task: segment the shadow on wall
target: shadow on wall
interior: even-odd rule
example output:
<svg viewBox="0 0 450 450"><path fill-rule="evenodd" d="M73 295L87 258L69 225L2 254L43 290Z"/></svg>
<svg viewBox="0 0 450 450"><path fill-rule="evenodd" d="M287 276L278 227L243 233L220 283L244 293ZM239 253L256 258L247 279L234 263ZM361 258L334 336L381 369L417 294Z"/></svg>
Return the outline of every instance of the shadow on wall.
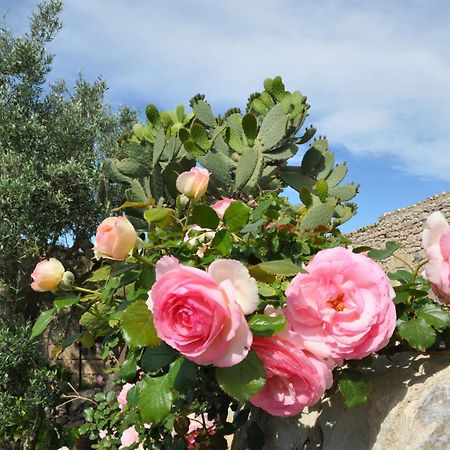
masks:
<svg viewBox="0 0 450 450"><path fill-rule="evenodd" d="M383 356L377 358L372 368L368 371L374 385L367 404L357 408L349 408L344 405L341 394L336 392L316 406L294 418L279 418L273 417L256 408L252 411L251 418L256 421L265 434L265 450L310 450L314 449L331 450L402 450L450 448L450 430L448 426L450 418L450 358L449 354L426 357L411 353L401 353L393 356L391 360ZM246 435L246 426L235 435L233 450L242 450L247 448Z"/></svg>

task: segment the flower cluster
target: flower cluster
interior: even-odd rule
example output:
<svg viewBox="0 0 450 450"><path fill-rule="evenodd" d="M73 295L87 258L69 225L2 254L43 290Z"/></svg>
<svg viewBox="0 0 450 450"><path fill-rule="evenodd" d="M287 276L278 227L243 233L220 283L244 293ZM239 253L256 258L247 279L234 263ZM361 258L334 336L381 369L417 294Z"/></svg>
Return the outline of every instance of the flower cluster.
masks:
<svg viewBox="0 0 450 450"><path fill-rule="evenodd" d="M54 258L40 262L33 273L32 289L42 292L72 288L86 294L99 321L89 332L112 344L104 336L122 336L129 347L125 369L119 368L123 384L115 401L109 406L112 418L87 427L100 441L124 448L144 449L150 436L168 440L174 445L181 436L184 448L203 448L226 434L222 424L231 408L245 410L245 401L275 416L293 416L319 401L333 383L333 373L341 374L351 361L359 361L384 348L392 341L398 319L401 337L415 344L404 327L415 318L416 309L410 307L412 297L398 296L385 272L366 249L358 253L344 247L342 241L310 251L318 241L329 242L331 237L315 236L308 245L299 239L298 223L290 210L283 215L283 205L269 197L265 199L267 214L263 220L260 206L252 210L239 199L217 198L210 207L206 198L209 176L208 170L195 167L179 175L176 185L182 198L176 211L166 207L144 205L152 213L147 216L149 223L148 242L139 239L132 223L124 216L107 218L98 227L94 249L95 257L105 262L100 270L116 271L119 278L108 277L103 292L75 286L73 276ZM442 302L450 301L450 227L440 213L429 216L423 236L423 244L428 256L425 273ZM269 250L257 252L258 245L272 249L273 242L283 259L267 258ZM398 318L394 299L405 304ZM310 253L294 255L298 247ZM236 232L248 228L244 239ZM253 213L256 217L251 227L248 221ZM121 297L118 289L123 286L125 295ZM120 428L118 416L125 418ZM169 436L163 430L173 428ZM414 285L408 277L408 288Z"/></svg>

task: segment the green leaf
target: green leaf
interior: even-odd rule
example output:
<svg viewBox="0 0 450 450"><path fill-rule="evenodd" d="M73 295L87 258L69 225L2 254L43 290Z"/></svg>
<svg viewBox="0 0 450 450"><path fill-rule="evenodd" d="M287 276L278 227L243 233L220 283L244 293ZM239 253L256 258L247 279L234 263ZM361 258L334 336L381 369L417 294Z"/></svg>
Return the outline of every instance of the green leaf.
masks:
<svg viewBox="0 0 450 450"><path fill-rule="evenodd" d="M196 381L198 372L198 366L194 363L182 357L179 357L172 363L168 374L170 378L170 382L177 391L182 392L186 392L190 389L192 389Z"/></svg>
<svg viewBox="0 0 450 450"><path fill-rule="evenodd" d="M193 141L203 150L209 150L210 146L210 143L208 139L208 136L203 126L198 123L194 122L191 127L190 130L190 134Z"/></svg>
<svg viewBox="0 0 450 450"><path fill-rule="evenodd" d="M152 372L163 368L167 366L175 360L178 354L175 350L162 341L161 344L156 347L150 347L146 348L144 352L141 360L140 365L144 371L148 371Z"/></svg>
<svg viewBox="0 0 450 450"><path fill-rule="evenodd" d="M429 324L439 331L447 327L450 323L450 314L448 311L436 304L425 304L416 311L417 317L422 318Z"/></svg>
<svg viewBox="0 0 450 450"><path fill-rule="evenodd" d="M217 381L222 390L229 395L242 403L246 401L253 395L259 392L264 386L266 378L264 368L261 362L254 351L252 349L246 358L239 363L231 367L221 368L217 367L215 371Z"/></svg>
<svg viewBox="0 0 450 450"><path fill-rule="evenodd" d="M227 256L231 254L233 244L231 235L229 231L225 230L219 230L215 235L212 242L212 245L216 251L217 251L222 255Z"/></svg>
<svg viewBox="0 0 450 450"><path fill-rule="evenodd" d="M58 298L54 300L54 305L57 311L60 311L75 304L79 302L79 296L74 294L68 294L66 295Z"/></svg>
<svg viewBox="0 0 450 450"><path fill-rule="evenodd" d="M163 221L167 218L171 211L171 209L162 207L154 207L150 209L147 209L144 213L144 217L147 222L152 223L158 223Z"/></svg>
<svg viewBox="0 0 450 450"><path fill-rule="evenodd" d="M224 223L231 232L237 232L243 228L248 222L250 213L250 210L247 205L240 201L233 201L230 205L226 210L223 219Z"/></svg>
<svg viewBox="0 0 450 450"><path fill-rule="evenodd" d="M63 340L61 344L63 348L66 348L78 341L80 337L81 337L83 333L81 332L74 334L67 337Z"/></svg>
<svg viewBox="0 0 450 450"><path fill-rule="evenodd" d="M101 281L106 280L109 276L110 271L112 267L108 265L104 265L98 269L93 272L92 273L90 277L85 281Z"/></svg>
<svg viewBox="0 0 450 450"><path fill-rule="evenodd" d="M242 126L249 145L252 146L257 136L258 131L257 128L257 122L256 117L252 114L246 114L242 119Z"/></svg>
<svg viewBox="0 0 450 450"><path fill-rule="evenodd" d="M133 407L138 405L139 397L140 393L142 390L144 386L144 381L141 381L137 383L127 392L127 404L129 408Z"/></svg>
<svg viewBox="0 0 450 450"><path fill-rule="evenodd" d="M144 423L158 423L165 419L170 412L173 399L172 388L170 384L170 379L168 374L161 377L151 378L147 376L144 380L143 387L139 395L138 404L140 414Z"/></svg>
<svg viewBox="0 0 450 450"><path fill-rule="evenodd" d="M285 113L282 104L278 104L269 110L267 114L264 118L259 131L258 137L262 144L265 151L274 148L281 140L285 136L288 117Z"/></svg>
<svg viewBox="0 0 450 450"><path fill-rule="evenodd" d="M209 104L203 100L200 100L195 103L192 108L197 118L204 124L208 126L212 127L216 125L216 121L213 113Z"/></svg>
<svg viewBox="0 0 450 450"><path fill-rule="evenodd" d="M406 321L400 320L397 326L399 335L409 343L414 349L421 351L425 351L426 349L434 344L436 337L436 333L430 324L423 318L419 318Z"/></svg>
<svg viewBox="0 0 450 450"><path fill-rule="evenodd" d="M155 346L159 344L160 340L157 335L153 321L153 317L144 300L139 300L127 307L122 316L122 330L126 341L130 347L136 347Z"/></svg>
<svg viewBox="0 0 450 450"><path fill-rule="evenodd" d="M115 276L121 275L130 271L138 267L138 265L137 264L117 263L119 264L114 264L111 269L110 276L114 277Z"/></svg>
<svg viewBox="0 0 450 450"><path fill-rule="evenodd" d="M193 208L192 218L192 222L198 225L203 228L207 228L215 230L219 224L219 219L216 213L213 208L207 205L202 204L198 204Z"/></svg>
<svg viewBox="0 0 450 450"><path fill-rule="evenodd" d="M355 407L360 406L366 403L368 395L372 389L373 386L371 381L366 378L361 372L352 369L348 369L343 372L338 383L339 389L344 398L344 403L349 407Z"/></svg>
<svg viewBox="0 0 450 450"><path fill-rule="evenodd" d="M274 316L267 316L263 314L257 314L251 317L248 323L250 328L255 336L271 336L283 330L287 323L285 316L282 313Z"/></svg>
<svg viewBox="0 0 450 450"><path fill-rule="evenodd" d="M133 379L136 375L137 367L137 363L136 356L133 354L129 354L126 359L120 367L120 372L119 372L121 380L129 381Z"/></svg>
<svg viewBox="0 0 450 450"><path fill-rule="evenodd" d="M268 273L281 276L291 276L295 275L300 272L305 272L305 270L301 267L293 263L288 258L283 260L277 260L260 263L258 264L259 268Z"/></svg>
<svg viewBox="0 0 450 450"><path fill-rule="evenodd" d="M368 256L373 259L376 260L382 260L388 258L397 250L401 247L400 243L396 241L388 241L387 243L386 241L385 249L372 249L368 252Z"/></svg>
<svg viewBox="0 0 450 450"><path fill-rule="evenodd" d="M32 329L31 338L33 338L42 334L49 324L53 319L55 317L56 309L57 308L51 308L51 309L41 312L41 313L34 324L33 328Z"/></svg>

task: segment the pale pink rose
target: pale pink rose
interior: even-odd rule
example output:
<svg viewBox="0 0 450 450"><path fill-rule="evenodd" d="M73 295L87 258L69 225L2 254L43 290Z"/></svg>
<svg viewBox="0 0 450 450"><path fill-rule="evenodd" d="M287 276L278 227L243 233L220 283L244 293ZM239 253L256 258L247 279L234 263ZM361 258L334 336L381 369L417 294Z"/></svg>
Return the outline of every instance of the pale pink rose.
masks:
<svg viewBox="0 0 450 450"><path fill-rule="evenodd" d="M101 440L102 439L104 438L108 435L108 431L106 430L102 430L99 432L99 436Z"/></svg>
<svg viewBox="0 0 450 450"><path fill-rule="evenodd" d="M54 258L50 258L49 260L44 260L37 263L31 276L33 280L31 287L34 291L41 292L53 291L57 289L59 284L63 278L65 271L64 267L60 261Z"/></svg>
<svg viewBox="0 0 450 450"><path fill-rule="evenodd" d="M244 359L248 353L252 340L252 336L244 315L254 311L258 303L258 292L256 281L250 276L246 267L238 261L228 260L218 260L211 264L207 272L194 268L181 265L175 257L165 256L156 265L156 281L151 290L148 305L153 312L155 326L159 337L187 358L199 364L206 365L213 364L220 367L227 367L235 365Z"/></svg>
<svg viewBox="0 0 450 450"><path fill-rule="evenodd" d="M121 442L121 446L118 448L124 448L133 444L137 442L139 442L139 435L136 431L135 427L134 426L127 428L122 434L121 439L120 437Z"/></svg>
<svg viewBox="0 0 450 450"><path fill-rule="evenodd" d="M213 208L220 219L223 219L226 210L230 205L230 204L234 202L236 200L229 198L223 198L223 199L216 202L212 207Z"/></svg>
<svg viewBox="0 0 450 450"><path fill-rule="evenodd" d="M279 416L293 416L301 412L305 407L315 404L332 384L332 370L334 363L330 360L322 360L299 345L302 340L291 331L287 330L279 334L269 337L254 337L252 348L257 354L264 366L266 377L266 382L262 390L249 399L252 404L263 409L272 415Z"/></svg>
<svg viewBox="0 0 450 450"><path fill-rule="evenodd" d="M422 235L422 244L428 257L428 261L424 269L426 278L430 281L433 290L442 302L446 303L450 303L450 227L444 216L439 212L433 212L427 219Z"/></svg>
<svg viewBox="0 0 450 450"><path fill-rule="evenodd" d="M117 399L119 403L119 407L121 410L124 409L127 404L127 395L129 390L135 386L136 385L129 383L127 383L123 385L122 389L119 394L118 393Z"/></svg>
<svg viewBox="0 0 450 450"><path fill-rule="evenodd" d="M204 195L207 189L209 181L209 174L208 170L197 167L194 167L189 171L184 172L179 175L176 181L176 186L179 191L183 194L190 198L198 199Z"/></svg>
<svg viewBox="0 0 450 450"><path fill-rule="evenodd" d="M300 335L311 351L314 347L314 343L318 347L328 346L331 357L337 360L344 359L360 359L382 348L387 344L395 329L396 315L393 299L395 294L387 276L376 262L363 254L355 254L344 248L339 247L320 251L306 267L307 273L300 273L294 277L286 291L287 300L286 315L292 329Z"/></svg>
<svg viewBox="0 0 450 450"><path fill-rule="evenodd" d="M62 446L64 447L61 447L57 450L68 450L70 449L66 446Z"/></svg>
<svg viewBox="0 0 450 450"><path fill-rule="evenodd" d="M136 232L133 226L126 217L123 216L119 217L110 217L106 219L98 226L96 236L94 249L95 255L98 258L102 257L105 258L117 260L125 260L130 252L136 244L137 238Z"/></svg>

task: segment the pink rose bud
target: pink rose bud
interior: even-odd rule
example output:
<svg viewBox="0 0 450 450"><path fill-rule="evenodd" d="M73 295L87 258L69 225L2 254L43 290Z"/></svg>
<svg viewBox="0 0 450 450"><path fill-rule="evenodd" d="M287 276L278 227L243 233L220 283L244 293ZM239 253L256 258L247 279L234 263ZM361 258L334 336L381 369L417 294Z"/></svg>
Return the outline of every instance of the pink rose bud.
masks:
<svg viewBox="0 0 450 450"><path fill-rule="evenodd" d="M63 278L65 272L64 267L60 261L54 258L50 258L49 260L44 260L37 263L31 276L33 280L31 287L34 291L41 292L55 291L58 288L59 284Z"/></svg>
<svg viewBox="0 0 450 450"><path fill-rule="evenodd" d="M134 384L128 383L124 384L121 391L118 395L117 399L119 403L119 407L121 410L124 409L127 404L127 395L129 390L134 387Z"/></svg>
<svg viewBox="0 0 450 450"><path fill-rule="evenodd" d="M444 216L439 212L433 212L427 219L424 230L422 233L422 244L429 260L424 269L426 278L430 281L433 290L442 302L450 304L450 227Z"/></svg>
<svg viewBox="0 0 450 450"><path fill-rule="evenodd" d="M156 281L152 287L147 305L153 311L155 327L160 338L187 358L201 365L212 364L219 367L230 367L242 361L247 355L252 342L252 335L244 315L254 312L259 302L257 282L250 275L247 268L240 262L232 260L216 260L208 267L208 272L199 269L181 265L177 259L171 256L165 256L156 263Z"/></svg>
<svg viewBox="0 0 450 450"><path fill-rule="evenodd" d="M216 202L212 207L215 211L220 219L223 219L226 210L230 205L232 203L236 200L228 198L223 198L223 199Z"/></svg>
<svg viewBox="0 0 450 450"><path fill-rule="evenodd" d="M362 253L356 254L342 247L337 247L318 252L305 268L308 273L300 273L294 277L286 291L287 300L286 315L292 329L300 335L309 349L317 347L316 354L323 353L323 346L328 347L331 357L336 360L345 359L360 359L386 346L395 329L396 321L396 313L393 299L395 295L389 280L380 265Z"/></svg>
<svg viewBox="0 0 450 450"><path fill-rule="evenodd" d="M252 348L257 354L264 366L266 377L266 382L262 390L249 399L252 404L263 409L273 416L293 416L301 412L305 407L315 404L322 396L327 388L332 386L332 370L335 364L330 360L322 360L299 345L300 340L292 331L288 330L270 337L254 337Z"/></svg>
<svg viewBox="0 0 450 450"><path fill-rule="evenodd" d="M201 198L205 193L207 189L209 181L209 174L208 170L197 167L193 167L190 171L182 172L178 177L176 181L176 186L179 191L183 194L190 198L197 199Z"/></svg>
<svg viewBox="0 0 450 450"><path fill-rule="evenodd" d="M136 232L133 226L126 217L123 216L119 217L110 217L106 219L98 226L96 236L94 250L96 258L100 257L117 260L125 260L130 252L136 244L137 238Z"/></svg>
<svg viewBox="0 0 450 450"><path fill-rule="evenodd" d="M135 427L133 426L128 428L122 433L121 440L121 446L118 448L124 448L129 446L137 442L139 442L139 435L136 431Z"/></svg>

